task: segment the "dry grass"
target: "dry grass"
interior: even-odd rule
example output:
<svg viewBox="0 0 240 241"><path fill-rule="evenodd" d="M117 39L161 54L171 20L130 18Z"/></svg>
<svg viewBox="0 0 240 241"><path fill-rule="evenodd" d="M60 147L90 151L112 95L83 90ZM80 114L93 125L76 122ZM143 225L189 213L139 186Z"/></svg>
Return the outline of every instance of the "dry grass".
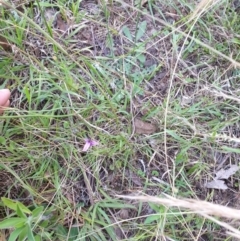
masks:
<svg viewBox="0 0 240 241"><path fill-rule="evenodd" d="M170 195L163 195L167 197L162 198L151 196L138 196L140 195L132 196L120 195L116 195L116 197L128 200L131 200L139 202L153 203L166 206L167 207L177 207L181 209L187 209L193 211L193 212L209 219L223 227L232 232L227 233L234 237L240 238L240 231L227 223L210 216L211 215L221 218L225 218L229 221L234 225L234 220L240 220L240 210L231 208L225 206L204 201L193 199L181 199L169 196Z"/></svg>
<svg viewBox="0 0 240 241"><path fill-rule="evenodd" d="M208 202L194 199L180 199L166 195L165 194L166 198L161 198L150 196L131 196L117 195L117 197L126 199L135 200L139 202L150 202L167 206L168 207L177 207L182 208L189 209L201 215L214 215L219 217L223 217L231 219L240 219L240 210L235 209L231 208L221 205Z"/></svg>

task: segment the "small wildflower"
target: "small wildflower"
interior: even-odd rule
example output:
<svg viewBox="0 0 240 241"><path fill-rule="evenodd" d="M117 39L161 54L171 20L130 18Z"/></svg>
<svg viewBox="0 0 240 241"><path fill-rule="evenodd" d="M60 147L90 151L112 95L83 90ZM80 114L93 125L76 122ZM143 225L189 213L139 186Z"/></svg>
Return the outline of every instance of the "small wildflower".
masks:
<svg viewBox="0 0 240 241"><path fill-rule="evenodd" d="M85 144L82 151L85 152L91 147L95 146L99 144L99 142L92 139L85 139Z"/></svg>

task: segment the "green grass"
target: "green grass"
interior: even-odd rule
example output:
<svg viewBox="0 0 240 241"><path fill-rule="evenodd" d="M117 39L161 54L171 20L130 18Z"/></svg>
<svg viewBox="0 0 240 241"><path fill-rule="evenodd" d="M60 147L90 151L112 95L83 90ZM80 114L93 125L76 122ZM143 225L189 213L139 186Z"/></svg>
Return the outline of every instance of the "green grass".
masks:
<svg viewBox="0 0 240 241"><path fill-rule="evenodd" d="M203 185L214 177L214 171L222 160L229 155L224 164L238 164L239 154L238 146L239 138L239 70L233 66L239 59L239 11L231 1L224 1L213 6L194 22L187 21L196 4L190 1L149 1L142 8L136 0L136 5L123 8L120 1L99 5L99 14L87 13L83 6L84 1L57 1L49 3L41 1L24 5L23 11L11 10L1 6L0 32L14 49L12 53L1 48L0 67L0 87L11 89L11 106L0 119L0 180L1 208L0 217L3 240L24 240L132 240L136 241L151 240L231 240L231 235L226 233L224 226L193 211L181 208L138 202L117 198L116 195L129 195L145 194L163 198L165 194L176 197L198 199L238 208L239 174L235 174L228 183L231 188L224 192L217 190L207 190ZM72 24L70 32L60 33L55 29L58 22L50 23L44 14L51 8L61 13L62 20ZM147 135L134 133L133 121L136 117L156 125L158 131ZM97 140L100 144L91 148L86 153L82 151L86 138ZM101 27L106 30L105 39L99 45L96 30ZM90 28L89 40L81 34ZM237 225L231 220L231 225L237 229ZM229 220L219 219L229 224Z"/></svg>

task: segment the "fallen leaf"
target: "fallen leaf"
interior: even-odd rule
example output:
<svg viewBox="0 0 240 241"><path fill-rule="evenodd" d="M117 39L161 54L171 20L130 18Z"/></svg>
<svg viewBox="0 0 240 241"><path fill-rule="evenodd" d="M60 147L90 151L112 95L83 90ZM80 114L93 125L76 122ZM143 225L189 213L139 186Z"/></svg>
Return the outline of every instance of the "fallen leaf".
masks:
<svg viewBox="0 0 240 241"><path fill-rule="evenodd" d="M119 216L121 219L125 219L125 220L129 218L129 210L127 209L121 209L119 212Z"/></svg>
<svg viewBox="0 0 240 241"><path fill-rule="evenodd" d="M129 179L136 185L138 186L142 186L142 182L141 178L134 173L130 171L130 175Z"/></svg>
<svg viewBox="0 0 240 241"><path fill-rule="evenodd" d="M228 189L228 187L223 180L214 179L213 181L207 183L205 186L207 188L219 189L224 190Z"/></svg>
<svg viewBox="0 0 240 241"><path fill-rule="evenodd" d="M2 36L0 36L0 47L2 47L5 51L12 52L12 48L10 44L8 42L6 38Z"/></svg>
<svg viewBox="0 0 240 241"><path fill-rule="evenodd" d="M227 169L220 169L216 174L216 178L214 179L227 179L234 174L239 170L239 166L237 165L229 165L231 166Z"/></svg>
<svg viewBox="0 0 240 241"><path fill-rule="evenodd" d="M228 189L228 187L222 179L227 179L234 174L239 170L239 166L235 165L230 165L228 169L220 169L216 174L216 176L213 181L209 182L204 186L207 188L220 189L224 190Z"/></svg>
<svg viewBox="0 0 240 241"><path fill-rule="evenodd" d="M59 13L57 16L56 25L57 29L61 32L63 33L66 32L69 26L68 25L63 19Z"/></svg>
<svg viewBox="0 0 240 241"><path fill-rule="evenodd" d="M155 125L148 122L143 121L137 118L135 118L134 121L135 133L140 134L152 134L156 132L157 128Z"/></svg>

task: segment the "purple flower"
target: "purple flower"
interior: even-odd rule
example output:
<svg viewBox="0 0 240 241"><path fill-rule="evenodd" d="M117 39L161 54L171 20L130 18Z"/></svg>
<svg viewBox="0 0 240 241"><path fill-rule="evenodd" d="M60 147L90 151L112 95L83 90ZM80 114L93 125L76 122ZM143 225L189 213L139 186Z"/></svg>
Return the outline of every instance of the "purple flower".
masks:
<svg viewBox="0 0 240 241"><path fill-rule="evenodd" d="M98 145L99 145L99 142L92 139L85 139L85 144L82 151L85 152L91 147Z"/></svg>

